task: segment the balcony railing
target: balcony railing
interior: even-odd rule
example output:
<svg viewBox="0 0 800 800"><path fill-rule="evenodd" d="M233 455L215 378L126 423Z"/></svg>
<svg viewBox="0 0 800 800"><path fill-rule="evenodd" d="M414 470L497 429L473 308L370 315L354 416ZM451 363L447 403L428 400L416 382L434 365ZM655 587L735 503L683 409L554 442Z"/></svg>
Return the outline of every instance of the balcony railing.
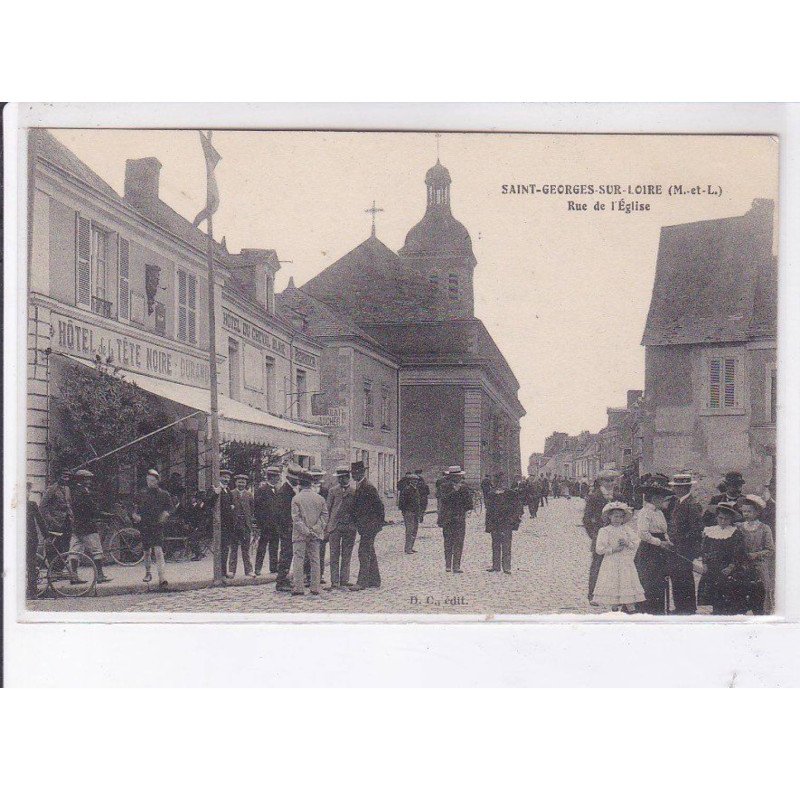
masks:
<svg viewBox="0 0 800 800"><path fill-rule="evenodd" d="M93 296L92 299L92 311L97 314L106 318L111 318L112 312L112 302L105 299Z"/></svg>

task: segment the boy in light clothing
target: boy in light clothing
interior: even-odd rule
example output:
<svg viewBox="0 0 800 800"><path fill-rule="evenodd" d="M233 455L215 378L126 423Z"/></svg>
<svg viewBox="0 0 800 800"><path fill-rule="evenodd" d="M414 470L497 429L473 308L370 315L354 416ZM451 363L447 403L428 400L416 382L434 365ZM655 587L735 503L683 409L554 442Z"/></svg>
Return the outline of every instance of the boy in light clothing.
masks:
<svg viewBox="0 0 800 800"><path fill-rule="evenodd" d="M324 537L328 516L326 502L316 491L312 490L312 478L305 472L300 478L300 490L293 498L291 504L292 523L293 575L292 595L304 595L304 562L307 553L309 559L311 575L310 587L312 596L320 596L320 544Z"/></svg>

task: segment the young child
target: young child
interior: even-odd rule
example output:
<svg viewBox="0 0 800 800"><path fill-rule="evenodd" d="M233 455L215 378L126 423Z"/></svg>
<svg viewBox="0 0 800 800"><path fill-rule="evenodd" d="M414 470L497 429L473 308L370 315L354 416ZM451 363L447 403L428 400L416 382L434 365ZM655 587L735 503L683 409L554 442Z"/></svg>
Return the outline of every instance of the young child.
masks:
<svg viewBox="0 0 800 800"><path fill-rule="evenodd" d="M595 543L595 549L598 555L603 556L594 593L594 602L611 607L613 611L623 610L629 613L635 612L635 604L645 601L645 595L634 564L634 559L639 543L639 536L636 530L628 524L632 517L632 511L624 502L612 501L604 506L601 520L607 524L599 530Z"/></svg>
<svg viewBox="0 0 800 800"><path fill-rule="evenodd" d="M740 500L741 513L744 520L739 526L743 535L748 557L755 566L760 580L763 585L763 595L752 598L751 608L754 614L771 614L774 609L774 559L775 551L772 532L769 526L760 520L760 516L767 504L762 498L755 495L748 495Z"/></svg>

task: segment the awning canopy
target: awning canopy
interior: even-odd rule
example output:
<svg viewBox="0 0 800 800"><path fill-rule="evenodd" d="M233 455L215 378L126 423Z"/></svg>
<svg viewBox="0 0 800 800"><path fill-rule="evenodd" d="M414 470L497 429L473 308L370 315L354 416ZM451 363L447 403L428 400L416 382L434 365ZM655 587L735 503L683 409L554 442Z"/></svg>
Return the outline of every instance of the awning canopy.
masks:
<svg viewBox="0 0 800 800"><path fill-rule="evenodd" d="M254 443L304 452L324 450L328 435L315 428L265 412L234 400L224 395L218 395L220 436L222 440ZM210 390L176 383L138 374L129 374L127 379L144 390L186 406L210 413Z"/></svg>

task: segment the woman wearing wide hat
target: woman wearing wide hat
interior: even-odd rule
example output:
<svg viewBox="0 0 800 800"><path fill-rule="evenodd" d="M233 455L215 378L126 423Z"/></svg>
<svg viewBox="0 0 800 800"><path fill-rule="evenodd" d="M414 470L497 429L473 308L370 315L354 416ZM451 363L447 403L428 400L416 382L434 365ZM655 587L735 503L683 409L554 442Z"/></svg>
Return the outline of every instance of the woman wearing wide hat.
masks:
<svg viewBox="0 0 800 800"><path fill-rule="evenodd" d="M642 606L643 612L659 615L667 614L668 608L669 542L667 521L664 512L672 498L668 476L660 474L645 474L640 480L639 489L643 496L643 507L639 513L636 522L640 543L635 562L646 599Z"/></svg>

